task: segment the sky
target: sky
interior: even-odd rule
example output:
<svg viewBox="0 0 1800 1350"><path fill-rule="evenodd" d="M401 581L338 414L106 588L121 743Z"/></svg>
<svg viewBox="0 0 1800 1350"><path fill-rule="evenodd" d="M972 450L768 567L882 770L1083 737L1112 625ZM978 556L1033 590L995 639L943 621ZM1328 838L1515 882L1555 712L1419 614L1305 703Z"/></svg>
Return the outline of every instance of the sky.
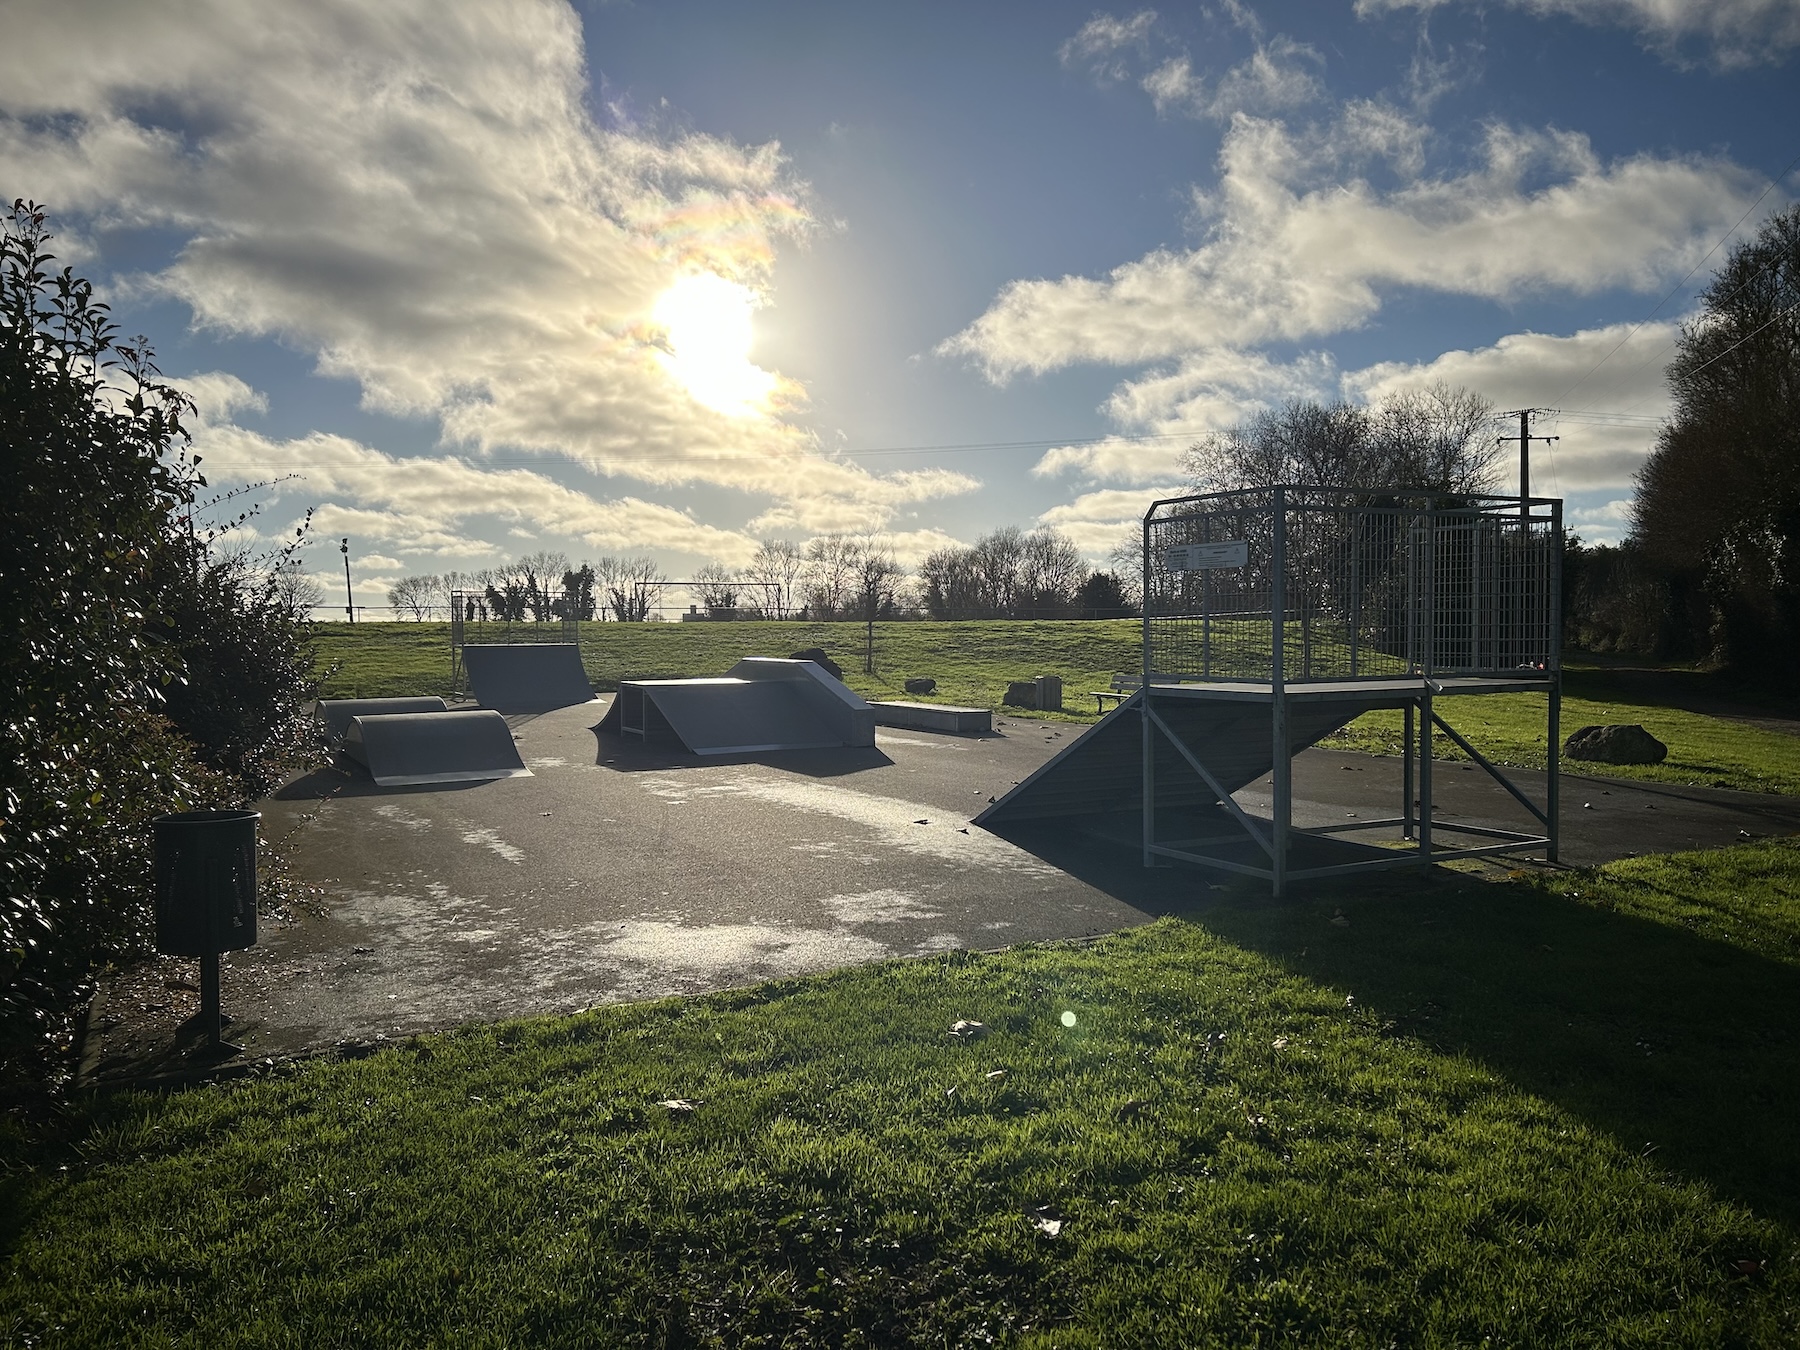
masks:
<svg viewBox="0 0 1800 1350"><path fill-rule="evenodd" d="M313 508L307 566L331 580L348 537L358 604L381 605L399 575L494 567L522 554L649 555L672 577L746 562L761 539L878 534L904 563L1003 526L1056 526L1100 566L1151 500L1182 491L1181 454L1196 438L1294 398L1363 402L1439 380L1476 390L1501 410L1538 407L1531 489L1565 498L1570 525L1591 542L1626 532L1633 479L1668 408L1662 371L1713 267L1800 191L1800 0L1329 0L1094 8L1091 3L563 3L558 0L310 0L302 5L0 0L0 194L49 208L60 259L96 281L124 334L148 334L163 370L195 399L194 442L214 487L270 481L245 543L282 538ZM1517 492L1516 449L1507 452L1501 490Z"/></svg>

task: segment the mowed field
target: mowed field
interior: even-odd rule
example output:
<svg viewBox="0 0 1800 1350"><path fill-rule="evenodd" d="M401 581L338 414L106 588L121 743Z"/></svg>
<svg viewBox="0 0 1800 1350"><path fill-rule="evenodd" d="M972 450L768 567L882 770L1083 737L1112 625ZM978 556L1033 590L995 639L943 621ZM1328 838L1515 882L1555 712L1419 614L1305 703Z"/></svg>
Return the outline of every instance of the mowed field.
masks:
<svg viewBox="0 0 1800 1350"><path fill-rule="evenodd" d="M787 656L801 649L820 647L842 666L849 686L869 699L914 698L903 691L907 677L935 678L935 701L999 709L1009 681L1056 674L1065 686L1063 714L1022 714L1075 723L1098 720L1090 690L1107 690L1114 675L1141 669L1141 625L1135 620L1074 622L1016 621L877 623L872 674L863 672L865 630L862 624L778 622L666 624L584 623L580 642L585 669L599 690L613 690L621 679L719 675L744 656ZM1586 724L1637 722L1669 746L1669 758L1656 766L1603 766L1607 776L1760 792L1800 794L1800 736L1659 704L1614 670L1576 658L1567 665L1562 710L1563 736ZM338 624L318 624L317 651L322 694L328 698L452 693L449 628L445 623ZM1546 698L1542 693L1439 699L1438 710L1490 760L1518 768L1545 767ZM1399 754L1400 714L1372 712L1323 742L1333 748ZM559 625L516 625L512 640L541 640L561 634ZM1435 752L1444 759L1463 758L1442 736ZM1592 772L1602 766L1564 764L1567 771ZM506 640L504 626L491 625L492 637Z"/></svg>

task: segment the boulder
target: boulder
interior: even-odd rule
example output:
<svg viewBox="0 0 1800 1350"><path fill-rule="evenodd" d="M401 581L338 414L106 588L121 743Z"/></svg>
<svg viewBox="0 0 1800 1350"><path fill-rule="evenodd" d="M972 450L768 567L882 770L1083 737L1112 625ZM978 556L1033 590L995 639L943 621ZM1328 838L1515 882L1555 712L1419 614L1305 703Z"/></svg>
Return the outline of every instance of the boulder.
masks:
<svg viewBox="0 0 1800 1350"><path fill-rule="evenodd" d="M1564 756L1571 759L1616 764L1650 764L1662 762L1667 756L1667 747L1638 724L1585 725L1568 737L1563 748Z"/></svg>
<svg viewBox="0 0 1800 1350"><path fill-rule="evenodd" d="M813 661L834 678L842 681L842 668L829 658L823 649L814 648L793 652L790 659Z"/></svg>
<svg viewBox="0 0 1800 1350"><path fill-rule="evenodd" d="M910 694L921 695L929 695L935 692L937 682L932 678L909 678L904 681L904 691Z"/></svg>
<svg viewBox="0 0 1800 1350"><path fill-rule="evenodd" d="M1003 705L1035 710L1038 705L1038 688L1035 680L1011 681L1003 701Z"/></svg>

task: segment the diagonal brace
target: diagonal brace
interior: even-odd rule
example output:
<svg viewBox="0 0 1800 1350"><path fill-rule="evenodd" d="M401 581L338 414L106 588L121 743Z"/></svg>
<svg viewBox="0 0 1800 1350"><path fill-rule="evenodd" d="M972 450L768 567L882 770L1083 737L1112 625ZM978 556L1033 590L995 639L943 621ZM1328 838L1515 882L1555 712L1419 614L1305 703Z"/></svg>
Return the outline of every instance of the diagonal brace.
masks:
<svg viewBox="0 0 1800 1350"><path fill-rule="evenodd" d="M1230 812L1237 822L1270 857L1274 857L1273 843L1265 837L1255 822L1222 787L1202 763L1176 735L1146 701L1145 712L1177 751L1202 779L1224 807Z"/></svg>
<svg viewBox="0 0 1800 1350"><path fill-rule="evenodd" d="M1432 722L1450 738L1452 742L1472 759L1515 798L1529 813L1548 829L1549 819L1547 812L1536 805L1460 734L1434 711L1430 714Z"/></svg>

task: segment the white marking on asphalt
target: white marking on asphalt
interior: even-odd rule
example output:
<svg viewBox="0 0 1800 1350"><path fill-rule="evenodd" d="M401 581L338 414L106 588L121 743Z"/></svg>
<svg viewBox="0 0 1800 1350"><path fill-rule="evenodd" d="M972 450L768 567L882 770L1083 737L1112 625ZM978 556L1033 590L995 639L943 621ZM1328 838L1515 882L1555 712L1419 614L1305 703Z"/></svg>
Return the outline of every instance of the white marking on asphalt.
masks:
<svg viewBox="0 0 1800 1350"><path fill-rule="evenodd" d="M412 815L396 804L385 803L374 807L375 813L390 823L415 832L429 830L433 823L428 819Z"/></svg>
<svg viewBox="0 0 1800 1350"><path fill-rule="evenodd" d="M522 863L526 856L525 851L502 840L494 830L485 827L466 831L461 837L463 842L487 848L505 860L516 865Z"/></svg>
<svg viewBox="0 0 1800 1350"><path fill-rule="evenodd" d="M976 867L1019 874L1051 877L1062 875L1059 870L998 837L979 831L964 832L964 821L953 814L914 802L855 791L837 782L766 778L745 774L703 787L690 787L678 776L647 780L641 786L658 796L680 801L692 796L740 795L858 824L877 833L883 844L917 854L931 855L959 868Z"/></svg>
<svg viewBox="0 0 1800 1350"><path fill-rule="evenodd" d="M830 896L819 902L842 924L884 924L941 917L941 911L929 908L917 898L903 891L890 888Z"/></svg>

